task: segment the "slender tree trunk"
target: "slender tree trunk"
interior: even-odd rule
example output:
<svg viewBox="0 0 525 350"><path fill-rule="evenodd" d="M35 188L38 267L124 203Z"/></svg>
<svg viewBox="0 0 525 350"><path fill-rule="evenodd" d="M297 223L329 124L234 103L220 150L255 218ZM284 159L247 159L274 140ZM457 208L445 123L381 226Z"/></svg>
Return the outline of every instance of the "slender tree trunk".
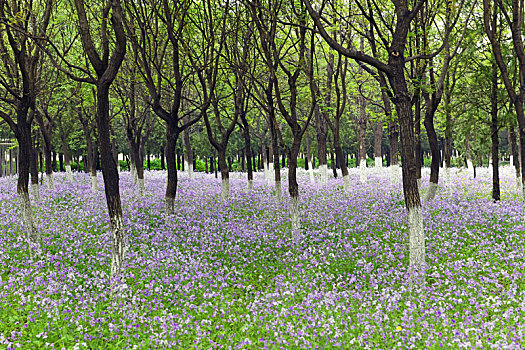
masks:
<svg viewBox="0 0 525 350"><path fill-rule="evenodd" d="M396 104L396 108L399 119L400 130L401 134L401 155L403 164L402 168L403 182L403 189L408 220L409 248L410 269L417 270L425 263L425 236L423 228L423 220L419 189L417 183L417 165L414 152L414 146L416 142L414 132L412 108L404 74L404 63L402 58L391 54L389 62L394 68L394 72L389 75L389 79L395 96L397 96Z"/></svg>
<svg viewBox="0 0 525 350"><path fill-rule="evenodd" d="M44 148L45 164L45 168L47 184L48 188L52 190L56 190L56 187L54 182L53 173L53 167L52 154L50 142L44 142Z"/></svg>
<svg viewBox="0 0 525 350"><path fill-rule="evenodd" d="M465 143L467 168L469 172L472 171L474 172L474 168L472 160L471 152L470 139L470 131L468 131L465 138Z"/></svg>
<svg viewBox="0 0 525 350"><path fill-rule="evenodd" d="M38 176L38 149L34 146L34 142L32 142L31 147L30 165L31 181L31 190L33 199L35 203L39 203L40 201L39 187Z"/></svg>
<svg viewBox="0 0 525 350"><path fill-rule="evenodd" d="M245 116L241 116L241 119L244 126L244 131L243 133L245 144L246 164L247 168L248 190L252 190L253 188L253 175L252 162L251 141L249 129L249 126Z"/></svg>
<svg viewBox="0 0 525 350"><path fill-rule="evenodd" d="M292 229L292 235L294 242L298 243L301 235L300 231L301 227L300 222L299 194L299 190L297 180L297 159L300 147L301 142L300 137L296 135L294 138L291 150L290 150L288 167L289 167L288 179L290 199L290 206Z"/></svg>
<svg viewBox="0 0 525 350"><path fill-rule="evenodd" d="M434 117L437 107L437 103L431 103L429 98L427 100L427 109L425 115L424 123L426 130L428 138L432 156L431 165L431 169L429 187L425 197L425 201L429 201L433 200L436 194L438 185L439 177L440 152L439 145L436 132L434 126Z"/></svg>
<svg viewBox="0 0 525 350"><path fill-rule="evenodd" d="M266 148L267 148L265 140L263 138L261 146L262 160L264 172L264 178L267 182L269 180L269 176L268 171L269 171L268 167L267 152Z"/></svg>
<svg viewBox="0 0 525 350"><path fill-rule="evenodd" d="M165 164L165 156L164 147L161 147L160 150L160 156L161 170L165 170L166 169Z"/></svg>
<svg viewBox="0 0 525 350"><path fill-rule="evenodd" d="M366 169L366 161L367 157L366 148L366 128L367 124L366 105L366 101L364 96L360 95L358 99L359 99L359 108L360 110L358 124L358 141L359 159L360 177L360 181L365 184L367 180Z"/></svg>
<svg viewBox="0 0 525 350"><path fill-rule="evenodd" d="M66 173L66 177L68 181L72 181L73 179L71 167L71 158L68 150L67 143L64 139L62 142L62 149L64 156L64 161Z"/></svg>
<svg viewBox="0 0 525 350"><path fill-rule="evenodd" d="M105 190L106 199L112 234L112 252L111 277L118 276L122 270L127 248L125 240L125 236L123 216L119 188L119 178L116 161L113 154L110 131L109 110L109 85L99 84L97 86L97 110L96 114L97 128L99 136L99 145L101 153L101 165Z"/></svg>
<svg viewBox="0 0 525 350"><path fill-rule="evenodd" d="M421 98L419 94L415 98L414 116L415 136L415 148L416 172L418 188L421 189L421 169L423 165L421 159L422 150L421 143Z"/></svg>
<svg viewBox="0 0 525 350"><path fill-rule="evenodd" d="M327 143L328 131L326 123L317 106L314 111L316 120L316 130L317 144L319 165L320 181L321 185L326 185L328 180L327 155Z"/></svg>
<svg viewBox="0 0 525 350"><path fill-rule="evenodd" d="M218 152L218 159L221 175L222 184L221 189L221 197L224 201L225 200L229 199L230 195L229 169L229 168L226 161L225 149L219 149Z"/></svg>
<svg viewBox="0 0 525 350"><path fill-rule="evenodd" d="M495 202L500 200L500 192L499 169L499 162L498 151L499 147L498 126L498 108L497 104L498 92L498 68L496 63L492 63L492 77L491 81L492 85L491 112L491 133L492 147L491 152L492 160L493 180L492 197Z"/></svg>
<svg viewBox="0 0 525 350"><path fill-rule="evenodd" d="M34 218L30 200L28 187L29 183L30 164L31 154L33 150L31 139L31 125L27 123L27 115L29 107L25 96L17 107L17 128L15 135L18 141L18 148L19 156L17 190L19 204L24 226L26 230L29 243L29 250L32 257L35 252L38 253L40 249L41 239L39 232L34 222Z"/></svg>
<svg viewBox="0 0 525 350"><path fill-rule="evenodd" d="M193 165L193 153L191 147L190 140L190 136L189 129L187 128L183 131L184 139L185 153L184 164L189 178L192 179L194 178Z"/></svg>
<svg viewBox="0 0 525 350"><path fill-rule="evenodd" d="M313 183L315 182L314 174L313 169L314 171L314 163L312 155L311 150L310 138L308 132L305 133L307 152L307 158L309 163L310 161L310 166L308 170L310 182Z"/></svg>
<svg viewBox="0 0 525 350"><path fill-rule="evenodd" d="M382 145L383 127L383 123L381 122L377 122L377 123L374 130L374 151L375 163L375 167L382 167Z"/></svg>
<svg viewBox="0 0 525 350"><path fill-rule="evenodd" d="M445 181L448 183L450 179L450 174L452 151L452 129L453 123L450 104L450 83L449 72L447 71L444 84L444 99L445 121L445 145L444 156L445 164L444 168L445 172Z"/></svg>
<svg viewBox="0 0 525 350"><path fill-rule="evenodd" d="M167 215L174 215L174 202L176 195L178 178L177 180L176 153L176 145L179 134L179 132L177 128L176 121L172 121L167 123L166 138L166 146L165 151L167 170L167 182L165 198L165 211Z"/></svg>
<svg viewBox="0 0 525 350"><path fill-rule="evenodd" d="M339 123L336 119L336 126L335 124L336 131L334 134L334 146L337 157L342 160L345 159L341 145L340 141L339 130ZM343 187L345 191L349 190L350 188L350 181L348 169L345 161L341 161L340 164L343 180Z"/></svg>
<svg viewBox="0 0 525 350"><path fill-rule="evenodd" d="M272 136L272 144L273 154L272 156L274 161L273 165L275 184L276 196L279 202L282 198L281 175L280 171L279 154L279 149L277 137L277 132L275 124L270 119L270 128Z"/></svg>
<svg viewBox="0 0 525 350"><path fill-rule="evenodd" d="M519 192L520 191L522 187L521 178L520 159L519 154L516 136L516 133L513 125L509 125L509 132L510 136L512 153L513 153L514 157L514 163L516 178L516 184Z"/></svg>

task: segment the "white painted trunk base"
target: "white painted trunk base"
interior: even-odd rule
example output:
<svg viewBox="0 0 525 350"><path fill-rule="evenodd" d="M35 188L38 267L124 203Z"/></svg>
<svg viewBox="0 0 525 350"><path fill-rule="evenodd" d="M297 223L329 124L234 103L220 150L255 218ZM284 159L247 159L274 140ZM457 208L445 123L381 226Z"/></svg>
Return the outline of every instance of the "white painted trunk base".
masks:
<svg viewBox="0 0 525 350"><path fill-rule="evenodd" d="M282 198L282 194L281 181L275 181L275 194L278 201L280 202Z"/></svg>
<svg viewBox="0 0 525 350"><path fill-rule="evenodd" d="M275 175L274 164L275 163L269 163L268 168L268 180L270 181L274 180Z"/></svg>
<svg viewBox="0 0 525 350"><path fill-rule="evenodd" d="M253 189L253 180L248 180L248 191L252 191Z"/></svg>
<svg viewBox="0 0 525 350"><path fill-rule="evenodd" d="M70 165L66 165L65 167L66 173L66 177L68 181L73 181L73 177L72 170Z"/></svg>
<svg viewBox="0 0 525 350"><path fill-rule="evenodd" d="M39 233L34 222L34 218L29 196L28 192L18 192L20 208L22 214L23 224L26 230L28 241L29 239L31 258L34 252L39 250L41 238Z"/></svg>
<svg viewBox="0 0 525 350"><path fill-rule="evenodd" d="M468 168L469 172L472 172L472 177L473 175L473 164L471 159L467 159L467 170Z"/></svg>
<svg viewBox="0 0 525 350"><path fill-rule="evenodd" d="M194 177L193 164L188 164L186 168L187 170L188 176L190 179L194 179Z"/></svg>
<svg viewBox="0 0 525 350"><path fill-rule="evenodd" d="M174 213L174 198L165 197L165 211L166 215L173 215Z"/></svg>
<svg viewBox="0 0 525 350"><path fill-rule="evenodd" d="M268 166L266 162L263 162L264 172L264 179L267 181L269 181L269 175Z"/></svg>
<svg viewBox="0 0 525 350"><path fill-rule="evenodd" d="M145 189L145 183L144 178L138 178L138 182L139 194L141 197L144 193Z"/></svg>
<svg viewBox="0 0 525 350"><path fill-rule="evenodd" d="M522 182L521 176L516 176L516 183L518 191L524 200L525 200L525 191L524 186Z"/></svg>
<svg viewBox="0 0 525 350"><path fill-rule="evenodd" d="M38 203L40 202L39 185L37 184L31 184L31 192L33 199L36 202L34 203Z"/></svg>
<svg viewBox="0 0 525 350"><path fill-rule="evenodd" d="M438 186L438 184L437 183L429 182L429 186L426 193L424 200L426 202L432 201L435 197L437 192Z"/></svg>
<svg viewBox="0 0 525 350"><path fill-rule="evenodd" d="M111 273L110 278L112 282L111 284L113 287L114 279L119 276L122 271L127 249L125 239L125 233L123 221L123 217L122 216L118 217L114 217L111 221L112 239L112 246Z"/></svg>
<svg viewBox="0 0 525 350"><path fill-rule="evenodd" d="M350 190L350 177L349 175L345 175L344 177L343 175L343 187L345 191L346 191Z"/></svg>
<svg viewBox="0 0 525 350"><path fill-rule="evenodd" d="M229 198L230 194L230 187L229 178L225 178L227 179L222 179L221 196L221 197L223 200L227 200Z"/></svg>
<svg viewBox="0 0 525 350"><path fill-rule="evenodd" d="M375 157L375 167L379 167L378 168L382 167L382 157Z"/></svg>
<svg viewBox="0 0 525 350"><path fill-rule="evenodd" d="M320 177L320 181L321 185L326 185L328 182L328 169L326 164L324 164L319 166Z"/></svg>
<svg viewBox="0 0 525 350"><path fill-rule="evenodd" d="M509 162L510 167L514 167L514 157L512 154L510 157L510 164Z"/></svg>
<svg viewBox="0 0 525 350"><path fill-rule="evenodd" d="M450 168L449 168L445 166L444 169L445 181L446 183L450 183Z"/></svg>
<svg viewBox="0 0 525 350"><path fill-rule="evenodd" d="M315 183L315 178L313 168L314 167L310 166L308 171L309 177L311 183Z"/></svg>
<svg viewBox="0 0 525 350"><path fill-rule="evenodd" d="M360 159L359 167L360 171L360 182L362 183L366 183L367 181L366 164L366 160L364 159Z"/></svg>
<svg viewBox="0 0 525 350"><path fill-rule="evenodd" d="M299 242L301 233L300 232L301 227L300 224L299 202L299 197L291 197L290 202L290 209L292 232L292 237L295 243Z"/></svg>
<svg viewBox="0 0 525 350"><path fill-rule="evenodd" d="M408 208L407 213L408 220L409 242L409 252L410 254L409 259L411 267L415 266L419 266L425 263L425 235L423 227L423 221L422 208L420 206L412 208Z"/></svg>
<svg viewBox="0 0 525 350"><path fill-rule="evenodd" d="M91 188L92 192L96 192L98 188L98 183L97 176L90 175L92 176L90 176L91 182Z"/></svg>
<svg viewBox="0 0 525 350"><path fill-rule="evenodd" d="M49 174L46 174L47 185L49 189L54 190L56 190L55 182L54 181L53 173Z"/></svg>
<svg viewBox="0 0 525 350"><path fill-rule="evenodd" d="M132 163L130 166L130 175L132 179L134 185L137 184L138 177L137 176L137 172L135 167Z"/></svg>
<svg viewBox="0 0 525 350"><path fill-rule="evenodd" d="M390 166L390 168L391 172L390 173L391 178L391 182L395 183L399 181L400 175L400 169L399 165L394 165Z"/></svg>
<svg viewBox="0 0 525 350"><path fill-rule="evenodd" d="M421 178L418 178L417 181L418 190L420 194L421 197Z"/></svg>

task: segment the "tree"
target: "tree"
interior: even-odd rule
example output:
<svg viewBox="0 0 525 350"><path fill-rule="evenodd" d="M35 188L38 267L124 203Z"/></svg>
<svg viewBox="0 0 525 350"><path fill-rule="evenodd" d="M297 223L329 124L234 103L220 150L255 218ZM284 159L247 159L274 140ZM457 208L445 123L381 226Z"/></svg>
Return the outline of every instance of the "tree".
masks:
<svg viewBox="0 0 525 350"><path fill-rule="evenodd" d="M101 18L93 18L89 19L86 13L84 0L74 0L78 20L79 32L83 48L88 58L90 66L95 71L95 76L77 80L84 80L95 86L96 94L96 112L95 116L98 134L98 141L101 153L101 165L105 188L106 200L111 228L111 245L112 249L111 274L112 283L121 273L127 249L121 202L119 190L119 178L116 161L113 154L110 131L109 99L110 87L117 74L126 54L126 45L127 41L123 23L123 15L120 0L109 0L104 3ZM97 46L93 40L91 25L96 19L100 26L100 52L97 52ZM108 24L110 21L114 36L114 49L111 54L111 49Z"/></svg>
<svg viewBox="0 0 525 350"><path fill-rule="evenodd" d="M2 76L0 83L3 90L1 101L3 104L0 116L10 127L18 142L19 152L19 175L17 185L17 192L24 225L28 234L30 253L39 252L40 240L40 235L35 225L28 191L30 158L34 156L31 133L31 127L34 117L35 105L41 71L42 62L44 58L40 45L47 32L51 16L53 4L52 0L29 2L12 1L0 1L0 17L2 22L0 48ZM33 113L28 112L32 109Z"/></svg>
<svg viewBox="0 0 525 350"><path fill-rule="evenodd" d="M314 22L317 29L321 35L333 49L348 57L361 62L383 72L387 76L393 95L393 99L398 115L401 134L401 156L403 164L402 170L403 178L403 188L408 219L410 259L410 268L419 269L425 262L425 242L421 204L416 175L416 162L413 151L415 144L412 107L404 71L406 62L415 58L405 58L405 49L410 25L426 1L418 0L410 10L406 1L392 0L393 10L392 17L396 17L389 43L384 33L377 32L387 51L388 62L386 63L363 52L342 45L333 38L327 31L321 19L323 15L322 10L318 11L313 9L310 0L303 0ZM369 12L361 11L363 16L372 23L375 31L379 28L372 14L374 8L370 7ZM326 6L326 1L322 1L321 10ZM374 2L375 8L379 9L378 4Z"/></svg>

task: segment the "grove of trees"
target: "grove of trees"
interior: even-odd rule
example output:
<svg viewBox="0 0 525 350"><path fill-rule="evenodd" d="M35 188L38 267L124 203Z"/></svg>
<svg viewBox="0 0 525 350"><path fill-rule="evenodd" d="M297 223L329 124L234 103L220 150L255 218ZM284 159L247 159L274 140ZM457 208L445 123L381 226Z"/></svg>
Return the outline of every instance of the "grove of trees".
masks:
<svg viewBox="0 0 525 350"><path fill-rule="evenodd" d="M398 181L401 172L409 235L410 267L417 273L425 264L425 236L422 203L421 167L430 165L430 179L423 201L432 201L439 191L440 175L447 181L450 167L466 167L470 176L476 176L476 167L493 164L493 201L500 201L499 166L507 160L514 169L520 188L525 182L525 69L525 47L523 43L523 2L492 0L349 0L179 0L94 1L0 0L0 143L17 149L17 194L31 254L38 258L42 235L35 226L32 208L39 202L39 171L45 170L47 187L56 189L53 172L66 171L68 181L73 181L72 170L91 173L91 191L98 192L97 170L101 170L112 237L111 278L118 277L125 261L128 242L119 189L119 170L130 170L136 184L138 199L145 194L145 169L166 170L165 214L174 215L179 171L184 170L192 180L198 171L221 176L221 199L229 200L231 171L246 171L247 191L253 190L254 173L260 170L275 189L275 201L282 201L281 182L285 174L290 202L291 238L301 240L300 184L296 173L303 166L312 181L326 187L328 176L342 176L344 191L350 187L348 167L360 167L361 181L367 182L367 166L390 167L392 181ZM0 147L0 175L7 175L12 161Z"/></svg>

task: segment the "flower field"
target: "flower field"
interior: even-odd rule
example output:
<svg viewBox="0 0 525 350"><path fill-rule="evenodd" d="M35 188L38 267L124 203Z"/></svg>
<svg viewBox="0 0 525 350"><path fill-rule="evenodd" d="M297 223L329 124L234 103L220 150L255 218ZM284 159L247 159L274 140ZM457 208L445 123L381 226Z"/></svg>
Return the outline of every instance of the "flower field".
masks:
<svg viewBox="0 0 525 350"><path fill-rule="evenodd" d="M369 170L367 185L360 184L357 169L351 169L352 190L344 193L342 179L331 179L326 187L310 183L306 172L299 175L303 241L295 245L291 239L286 180L283 184L283 202L277 202L261 173L256 174L253 192L248 192L245 179L234 173L231 180L232 197L224 203L220 198L220 182L211 175L198 174L191 181L181 172L174 216L163 215L165 172L146 172L146 194L140 199L128 173L121 173L121 191L129 244L129 250L119 298L113 297L109 286L110 254L109 223L101 180L98 193L91 193L88 175L76 173L74 182L68 183L63 174L56 174L57 192L41 187L41 203L34 205L36 221L43 238L43 257L30 261L16 203L15 179L0 177L0 348L110 349L133 348L218 349L435 348L511 349L525 347L525 224L524 211L510 170L502 168L502 201L494 204L490 198L491 178L487 168L478 170L478 177L472 180L465 171L452 173L450 182L441 184L435 201L423 205L427 245L427 274L422 288L410 288L407 277L408 241L401 182L391 182L389 170ZM422 192L426 191L429 176L424 174Z"/></svg>

